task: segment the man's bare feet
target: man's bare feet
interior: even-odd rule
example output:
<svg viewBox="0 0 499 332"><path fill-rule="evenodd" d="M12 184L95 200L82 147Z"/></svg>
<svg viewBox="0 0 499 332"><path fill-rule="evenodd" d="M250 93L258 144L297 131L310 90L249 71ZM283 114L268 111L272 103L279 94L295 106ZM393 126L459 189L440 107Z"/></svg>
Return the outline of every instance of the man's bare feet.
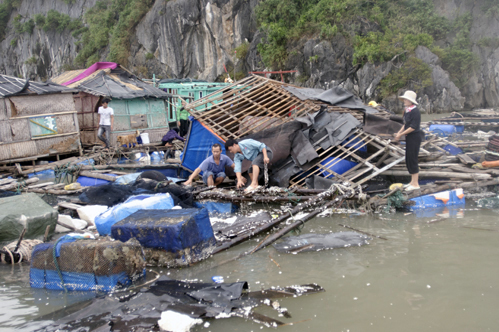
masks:
<svg viewBox="0 0 499 332"><path fill-rule="evenodd" d="M255 191L258 187L258 185L251 185L247 187L244 192L247 193L249 193Z"/></svg>

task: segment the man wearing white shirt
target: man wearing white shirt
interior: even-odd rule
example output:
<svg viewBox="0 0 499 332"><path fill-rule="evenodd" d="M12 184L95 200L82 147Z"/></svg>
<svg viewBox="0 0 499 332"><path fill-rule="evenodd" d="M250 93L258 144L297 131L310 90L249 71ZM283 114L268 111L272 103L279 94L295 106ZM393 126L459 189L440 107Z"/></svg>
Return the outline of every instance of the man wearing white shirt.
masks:
<svg viewBox="0 0 499 332"><path fill-rule="evenodd" d="M99 120L98 138L106 144L105 148L109 148L110 144L111 133L114 122L114 112L112 108L108 107L109 99L104 99L102 102L102 106L98 108ZM103 135L106 134L106 136Z"/></svg>

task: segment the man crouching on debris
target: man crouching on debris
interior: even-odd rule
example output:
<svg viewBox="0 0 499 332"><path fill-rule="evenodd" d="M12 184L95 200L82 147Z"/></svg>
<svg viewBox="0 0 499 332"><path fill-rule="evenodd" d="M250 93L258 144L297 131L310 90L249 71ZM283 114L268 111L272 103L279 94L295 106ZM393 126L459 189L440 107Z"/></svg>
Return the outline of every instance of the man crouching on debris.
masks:
<svg viewBox="0 0 499 332"><path fill-rule="evenodd" d="M190 176L186 182L184 182L184 185L188 186L192 184L193 179L203 170L203 182L209 186L216 186L223 182L226 176L225 171L225 166L230 166L233 168L235 167L234 162L227 156L222 154L221 145L215 142L212 147L212 153L213 155L205 159L200 165Z"/></svg>
<svg viewBox="0 0 499 332"><path fill-rule="evenodd" d="M258 186L258 177L260 172L260 168L264 168L264 164L269 164L273 154L271 150L263 143L252 139L245 139L239 142L232 139L228 139L225 144L225 149L234 154L235 170L237 178L237 189L242 187L246 184L246 179L242 177L241 173L242 161L245 159L252 161L252 166L248 171L252 181L250 185L245 191L248 192L255 190Z"/></svg>

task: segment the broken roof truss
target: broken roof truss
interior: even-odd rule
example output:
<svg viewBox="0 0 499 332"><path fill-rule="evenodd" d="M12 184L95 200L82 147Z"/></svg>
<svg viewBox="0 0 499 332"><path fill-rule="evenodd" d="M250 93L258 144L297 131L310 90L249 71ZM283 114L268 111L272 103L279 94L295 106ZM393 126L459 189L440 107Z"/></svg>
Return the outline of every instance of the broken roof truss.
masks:
<svg viewBox="0 0 499 332"><path fill-rule="evenodd" d="M309 100L301 100L281 87L290 85L284 83L258 76L250 76L238 82L215 92L203 98L188 104L187 108L191 115L225 140L230 139L238 139L252 133L295 120L295 119L320 110L321 102ZM361 113L336 106L329 106L327 110L332 110L344 112Z"/></svg>

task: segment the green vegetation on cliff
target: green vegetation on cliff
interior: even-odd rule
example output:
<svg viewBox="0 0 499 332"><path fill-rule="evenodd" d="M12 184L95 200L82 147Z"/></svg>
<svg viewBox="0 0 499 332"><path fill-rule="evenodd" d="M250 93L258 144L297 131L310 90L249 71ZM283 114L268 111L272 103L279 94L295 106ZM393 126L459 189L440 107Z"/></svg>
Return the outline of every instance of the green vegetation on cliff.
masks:
<svg viewBox="0 0 499 332"><path fill-rule="evenodd" d="M100 60L103 53L107 50L110 50L106 60L126 65L130 50L130 40L136 26L142 18L149 11L155 0L102 0L97 2L93 8L88 9L84 16L84 20L88 27L81 34L81 38L80 42L82 47L77 56L74 62L79 66L88 66Z"/></svg>
<svg viewBox="0 0 499 332"><path fill-rule="evenodd" d="M265 0L260 2L256 9L259 26L265 34L263 42L257 46L262 59L267 66L277 69L285 67L290 46L294 40L316 36L322 39L329 39L338 33L344 35L354 48L353 64L377 63L389 61L395 57L404 60L420 45L428 47L440 57L443 68L449 71L452 78L458 85L462 84L475 62L469 39L471 15L462 16L453 22L436 14L433 1L428 0ZM434 46L436 40L441 40L450 35L455 35L451 44L443 49ZM418 73L424 76L418 77L418 81L427 83L431 73L418 63ZM409 81L409 77L400 78L405 71L399 69L398 81ZM392 84L386 83L383 89L387 94ZM416 63L411 63L408 67L414 67ZM399 85L395 84L392 89Z"/></svg>
<svg viewBox="0 0 499 332"><path fill-rule="evenodd" d="M6 0L1 4L0 5L0 41L1 41L5 38L7 31L8 22L12 13L13 10L20 5L20 0Z"/></svg>

